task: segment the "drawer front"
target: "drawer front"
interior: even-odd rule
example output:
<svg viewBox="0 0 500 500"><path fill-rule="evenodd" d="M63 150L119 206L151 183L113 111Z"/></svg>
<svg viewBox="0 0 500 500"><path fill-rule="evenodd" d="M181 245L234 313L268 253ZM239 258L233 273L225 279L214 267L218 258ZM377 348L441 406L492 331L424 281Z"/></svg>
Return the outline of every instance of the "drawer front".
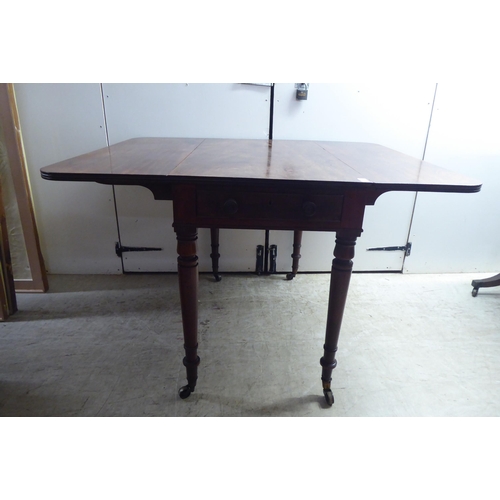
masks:
<svg viewBox="0 0 500 500"><path fill-rule="evenodd" d="M198 219L209 219L246 221L291 221L300 222L327 221L332 222L341 220L343 201L343 195L311 195L298 193L249 192L236 190L212 191L198 188L197 193L196 215Z"/></svg>

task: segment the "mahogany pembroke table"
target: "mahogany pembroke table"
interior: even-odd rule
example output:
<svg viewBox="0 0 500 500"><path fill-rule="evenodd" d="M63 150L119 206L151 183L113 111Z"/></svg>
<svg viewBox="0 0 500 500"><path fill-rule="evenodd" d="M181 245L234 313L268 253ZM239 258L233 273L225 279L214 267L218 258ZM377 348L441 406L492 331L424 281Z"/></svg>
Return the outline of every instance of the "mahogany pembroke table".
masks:
<svg viewBox="0 0 500 500"><path fill-rule="evenodd" d="M198 228L259 229L301 231L328 231L337 233L332 266L325 340L321 359L323 392L329 406L334 400L331 388L331 372L336 366L336 351L352 268L356 239L361 235L365 206L374 204L378 197L387 191L407 191L472 193L480 191L481 184L474 180L376 144L366 143L311 141L168 138L137 138L41 168L43 179L65 181L89 181L112 185L141 185L152 191L156 200L173 200L173 227L177 236L178 274L183 324L185 356L183 361L187 374L187 384L179 390L180 398L187 398L195 389L200 359L197 352L198 308L198 261L196 244Z"/></svg>

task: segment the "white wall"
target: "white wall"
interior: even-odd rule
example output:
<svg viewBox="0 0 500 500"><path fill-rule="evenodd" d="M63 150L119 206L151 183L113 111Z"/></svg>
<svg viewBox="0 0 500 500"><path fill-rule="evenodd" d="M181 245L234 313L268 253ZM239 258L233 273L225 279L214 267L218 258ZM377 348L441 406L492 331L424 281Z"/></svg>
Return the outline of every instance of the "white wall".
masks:
<svg viewBox="0 0 500 500"><path fill-rule="evenodd" d="M42 252L49 273L121 273L121 264L114 253L114 242L118 239L112 188L94 183L49 182L41 179L39 171L41 167L106 146L106 139L100 89L99 84L15 84L15 91L32 191L37 224L39 232Z"/></svg>
<svg viewBox="0 0 500 500"><path fill-rule="evenodd" d="M103 91L110 145L134 137L152 136L157 137L210 137L264 139L269 135L270 87L246 85L234 83L209 85L179 83L175 84L103 84ZM172 229L173 215L171 201L156 201L146 188L134 186L115 186L116 202L122 245L130 246L161 248L163 251L147 252L129 252L123 254L125 272L164 272L177 270L176 238ZM255 248L264 242L263 232L243 230L235 231L221 230L220 237L221 268L225 271L246 271L255 269ZM198 232L199 263L201 271L211 271L210 230L200 228Z"/></svg>
<svg viewBox="0 0 500 500"><path fill-rule="evenodd" d="M377 143L415 157L422 159L435 90L434 83L371 82L367 83L310 84L308 99L300 102L296 98L294 84L277 84L276 92L275 138L338 141L370 142ZM370 247L404 246L407 240L415 198L415 193L399 192L389 192L380 197L375 205L366 208L362 236L357 240L353 271L401 271L403 267L404 252L376 252L366 251ZM313 233L305 232L303 238L302 257L299 269L309 271L330 270L335 239L335 233Z"/></svg>
<svg viewBox="0 0 500 500"><path fill-rule="evenodd" d="M43 253L50 273L121 273L121 263L114 253L114 244L118 239L112 188L92 183L63 183L43 181L38 170L48 164L106 146L106 138L100 84L16 84L15 88ZM495 88L476 83L469 87L450 84L439 84L425 160L481 179L484 183L483 192L470 195L419 194L411 234L412 254L405 262L405 272L497 272L498 216L497 187L500 183L498 117L500 108ZM435 84L313 84L307 102L294 100L293 84L276 84L274 138L355 140L378 142L418 157L422 155ZM146 85L105 85L103 89L111 144L135 136L156 135L222 137L266 137L268 116L268 89L237 84L211 84L196 86L182 84ZM169 268L140 270L176 270L175 236L171 228L171 202L156 202L144 188L118 187L117 200L122 226L131 239L125 245L156 246L154 241L145 241L143 230L160 216L166 257L157 260ZM366 264L367 253L361 246L404 244L404 224L396 224L375 214L380 207L405 220L411 217L402 193L388 193L379 198L376 205L367 209L365 231L358 244L354 270L390 268L385 256L379 253L376 264ZM223 231L221 237L221 269L226 270L253 270L255 265L255 245L264 242L259 232ZM305 233L300 270L329 271L333 245L333 235ZM278 243L278 270L289 270L292 236L290 232L271 232L271 243ZM200 252L202 270L210 270L208 236L201 233ZM129 254L127 258L132 269L143 265L138 255ZM131 204L128 189L140 191Z"/></svg>
<svg viewBox="0 0 500 500"><path fill-rule="evenodd" d="M404 271L409 273L442 272L500 272L500 233L499 229L500 209L500 98L497 85L481 82L439 83L426 155L426 161L466 174L483 182L482 192L475 194L441 194L419 193L410 238L413 244L412 255L405 262Z"/></svg>

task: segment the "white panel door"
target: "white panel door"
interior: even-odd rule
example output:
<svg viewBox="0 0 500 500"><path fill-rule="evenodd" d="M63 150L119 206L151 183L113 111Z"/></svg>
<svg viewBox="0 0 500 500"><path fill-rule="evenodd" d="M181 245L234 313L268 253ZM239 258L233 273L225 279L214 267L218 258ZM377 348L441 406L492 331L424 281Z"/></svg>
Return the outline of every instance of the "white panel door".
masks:
<svg viewBox="0 0 500 500"><path fill-rule="evenodd" d="M275 96L274 139L298 139L371 142L380 144L418 158L423 156L436 84L314 84L310 84L307 101L298 101L294 84L280 84L276 85ZM415 197L415 193L386 193L379 198L375 205L366 209L363 235L358 239L353 271L402 271L405 252L399 251L392 252L366 251L371 247L403 246L407 243ZM330 233L307 233L303 235L300 267L301 271L330 271L335 234ZM290 236L282 233L272 232L271 241L278 244L278 249L287 243Z"/></svg>
<svg viewBox="0 0 500 500"><path fill-rule="evenodd" d="M266 139L269 133L270 87L238 84L182 84L103 84L103 90L105 111L110 145L135 137L182 137ZM169 272L177 270L176 238L172 226L172 203L168 201L155 201L151 193L145 188L133 186L116 186L115 191L121 242L123 246L161 248L161 251L147 252L128 252L123 254L123 264L125 272ZM255 269L256 245L264 243L263 231L220 230L220 271L247 271ZM200 271L211 271L210 231L202 228L199 232Z"/></svg>
<svg viewBox="0 0 500 500"><path fill-rule="evenodd" d="M117 238L117 231L112 188L94 183L68 182L56 182L43 180L40 175L41 167L107 146L100 85L96 84L15 84L15 91L37 222L45 264L49 273L56 274L122 273L121 263L114 253L113 245Z"/></svg>
<svg viewBox="0 0 500 500"><path fill-rule="evenodd" d="M411 273L482 272L500 273L500 233L497 228L500 216L500 98L498 83L475 82L438 84L435 106L426 153L426 160L477 179L483 183L481 192L473 194L444 194L422 193L418 194L410 237L413 242L412 256L406 260L403 271Z"/></svg>

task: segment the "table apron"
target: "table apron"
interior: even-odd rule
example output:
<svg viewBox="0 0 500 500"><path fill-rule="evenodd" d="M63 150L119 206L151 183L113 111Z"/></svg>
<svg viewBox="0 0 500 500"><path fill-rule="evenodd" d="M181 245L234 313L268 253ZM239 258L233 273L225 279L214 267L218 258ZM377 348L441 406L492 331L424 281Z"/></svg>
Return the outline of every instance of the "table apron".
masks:
<svg viewBox="0 0 500 500"><path fill-rule="evenodd" d="M262 189L262 186L233 188L226 186L222 187L187 184L174 186L173 192L174 226L187 225L200 228L257 229L322 231L337 231L341 229L357 229L361 231L365 205L374 203L365 191L343 191L337 190L330 193L326 190L274 189Z"/></svg>

